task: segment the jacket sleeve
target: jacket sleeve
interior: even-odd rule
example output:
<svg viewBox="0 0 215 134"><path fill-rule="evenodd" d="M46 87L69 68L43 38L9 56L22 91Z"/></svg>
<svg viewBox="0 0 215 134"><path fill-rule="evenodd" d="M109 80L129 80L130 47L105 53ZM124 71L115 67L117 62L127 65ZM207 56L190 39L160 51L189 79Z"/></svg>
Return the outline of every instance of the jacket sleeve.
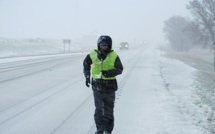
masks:
<svg viewBox="0 0 215 134"><path fill-rule="evenodd" d="M121 74L123 70L123 66L119 57L117 56L115 63L115 69L108 70L106 71L102 71L102 74L107 77L113 77L118 75Z"/></svg>
<svg viewBox="0 0 215 134"><path fill-rule="evenodd" d="M84 60L83 63L83 67L84 67L83 71L86 78L90 78L90 75L91 71L90 73L92 61L89 54L88 54Z"/></svg>

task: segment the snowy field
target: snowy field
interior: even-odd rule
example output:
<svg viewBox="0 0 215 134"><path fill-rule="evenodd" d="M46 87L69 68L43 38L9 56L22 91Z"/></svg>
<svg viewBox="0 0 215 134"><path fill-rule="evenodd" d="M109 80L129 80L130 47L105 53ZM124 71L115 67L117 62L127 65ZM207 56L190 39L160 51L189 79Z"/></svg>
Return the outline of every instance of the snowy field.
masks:
<svg viewBox="0 0 215 134"><path fill-rule="evenodd" d="M215 70L214 63L215 63L214 59L213 52L206 50L194 50L196 51L186 52L185 53L179 52L181 53L171 51L167 51L164 56L166 57L173 58L179 60L188 65L196 69L197 71L195 74L195 80L193 84L194 89L193 92L192 97L195 101L194 102L198 109L201 109L201 111L197 110L199 112L195 112L188 110L187 113L189 113L193 116L195 124L200 126L204 128L214 134L215 132L215 113L214 115L215 109L215 73L214 68Z"/></svg>
<svg viewBox="0 0 215 134"><path fill-rule="evenodd" d="M87 53L80 53L65 54L44 56L33 56L13 58L6 58L0 59L0 118L0 134L57 134L61 133L68 134L94 134L95 130L95 126L93 118L94 110L93 98L91 89L85 87L85 79L83 75L83 71L82 62ZM206 105L202 105L201 99L196 93L198 83L197 78L199 70L188 65L178 60L167 58L161 55L159 50L155 49L152 44L151 46L139 46L126 50L116 50L120 57L124 66L124 70L123 74L117 77L119 88L116 95L115 112L115 126L113 134L200 134L215 134L213 122L215 121L214 114L214 110Z"/></svg>
<svg viewBox="0 0 215 134"><path fill-rule="evenodd" d="M93 48L91 47L93 46L81 45L77 43L65 44L64 45L63 40L53 40L35 41L31 41L33 42L27 41L23 41L17 40L13 41L13 40L6 41L4 42L0 40L0 58L15 57L26 56L45 55L59 54L84 51L88 51Z"/></svg>

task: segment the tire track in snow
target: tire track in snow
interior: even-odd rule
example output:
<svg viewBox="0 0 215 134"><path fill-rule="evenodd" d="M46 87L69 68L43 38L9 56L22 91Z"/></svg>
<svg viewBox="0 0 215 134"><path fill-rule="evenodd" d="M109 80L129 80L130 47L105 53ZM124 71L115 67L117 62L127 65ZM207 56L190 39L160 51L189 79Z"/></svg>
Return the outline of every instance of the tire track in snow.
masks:
<svg viewBox="0 0 215 134"><path fill-rule="evenodd" d="M123 89L123 88L127 82L127 81L130 77L130 74L131 76L133 70L132 66L135 66L138 62L141 57L142 53L143 50L141 49L140 48L138 53L134 53L137 55L132 56L130 59L126 60L126 62L122 64L127 65L132 65L130 66L126 66L130 68L127 69L129 70L125 70L125 66L124 68L124 72L125 71L127 72L124 74L122 74L123 76L119 83L118 91L116 93L116 97L117 95L116 99L119 99L120 95L121 96Z"/></svg>
<svg viewBox="0 0 215 134"><path fill-rule="evenodd" d="M57 88L55 92L51 87L50 89L40 93L26 100L16 104L8 108L1 111L0 118L0 125L1 125L7 122L23 113L31 109L44 102L50 98L62 92L68 88L71 87L69 88L76 86L80 80L81 81L83 78L84 77L80 78L70 84L65 86L66 87ZM14 113L8 117L5 115L8 115L8 113L12 113L7 111L14 111L12 110L17 108L16 107L20 108L21 106L21 110L18 110L20 111ZM32 102L29 104L27 103ZM39 99L36 98L38 97ZM29 106L24 106L27 105ZM41 98L42 96L42 100ZM50 92L52 93L49 93ZM46 95L47 94L49 95Z"/></svg>
<svg viewBox="0 0 215 134"><path fill-rule="evenodd" d="M79 57L77 56L75 57L68 57L64 58L52 59L39 61L35 60L37 61L30 63L25 63L18 65L10 65L9 63L9 66L3 67L0 68L0 75L1 73L0 82L2 82L7 81L15 79L22 77L23 77L40 72L41 72L50 68L56 67L62 65L64 63L75 60L76 59L71 59L69 58L74 58ZM11 72L13 71L15 71L17 72L18 70L23 72L20 73L15 75L16 74ZM26 69L32 68L30 67L33 67L33 69L29 70L26 71ZM54 62L61 60L57 64ZM34 67L38 67L39 66L45 66L43 67L36 68ZM11 73L12 75L11 77L8 73ZM6 75L4 78L3 75ZM8 75L10 76L7 76Z"/></svg>
<svg viewBox="0 0 215 134"><path fill-rule="evenodd" d="M93 96L91 93L86 99L82 101L83 102L79 104L75 109L75 111L74 109L68 117L67 115L67 119L66 117L54 130L49 134L60 134L58 133L63 131L61 131L63 126L64 128L65 126L63 125L67 124L67 121L68 123L71 118L72 120L72 117L77 113L81 113L79 112L84 111L84 109L87 103L89 105L90 104L90 100L91 100ZM63 129L64 131L66 130L64 129Z"/></svg>

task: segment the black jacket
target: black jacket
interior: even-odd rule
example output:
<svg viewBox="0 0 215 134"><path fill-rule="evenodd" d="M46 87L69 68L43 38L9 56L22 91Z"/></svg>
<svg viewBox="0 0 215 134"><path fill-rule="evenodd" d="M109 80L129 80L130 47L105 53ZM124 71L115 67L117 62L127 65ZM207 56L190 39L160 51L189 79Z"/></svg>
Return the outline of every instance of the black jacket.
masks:
<svg viewBox="0 0 215 134"><path fill-rule="evenodd" d="M92 77L91 85L92 83L92 88L93 90L97 90L106 92L111 91L116 91L118 88L117 84L117 80L116 79L112 80L104 80L100 79L94 80ZM114 66L115 66L115 69L108 70L106 73L106 76L108 77L116 76L122 73L123 69L123 67L119 57L117 56ZM92 61L89 54L88 54L84 60L83 64L84 68L84 74L86 78L89 78L91 74L91 67ZM102 51L98 50L93 50L97 52L98 57L100 60L104 60L109 52L107 53L103 53ZM110 52L113 51L112 49Z"/></svg>

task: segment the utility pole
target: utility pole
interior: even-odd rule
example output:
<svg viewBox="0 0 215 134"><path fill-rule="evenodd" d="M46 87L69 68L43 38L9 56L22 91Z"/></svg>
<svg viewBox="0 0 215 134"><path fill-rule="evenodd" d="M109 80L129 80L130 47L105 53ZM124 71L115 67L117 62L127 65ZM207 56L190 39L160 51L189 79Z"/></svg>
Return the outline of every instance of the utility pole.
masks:
<svg viewBox="0 0 215 134"><path fill-rule="evenodd" d="M214 70L215 68L215 54L214 56Z"/></svg>
<svg viewBox="0 0 215 134"><path fill-rule="evenodd" d="M160 56L162 56L162 46L161 44L160 51Z"/></svg>

